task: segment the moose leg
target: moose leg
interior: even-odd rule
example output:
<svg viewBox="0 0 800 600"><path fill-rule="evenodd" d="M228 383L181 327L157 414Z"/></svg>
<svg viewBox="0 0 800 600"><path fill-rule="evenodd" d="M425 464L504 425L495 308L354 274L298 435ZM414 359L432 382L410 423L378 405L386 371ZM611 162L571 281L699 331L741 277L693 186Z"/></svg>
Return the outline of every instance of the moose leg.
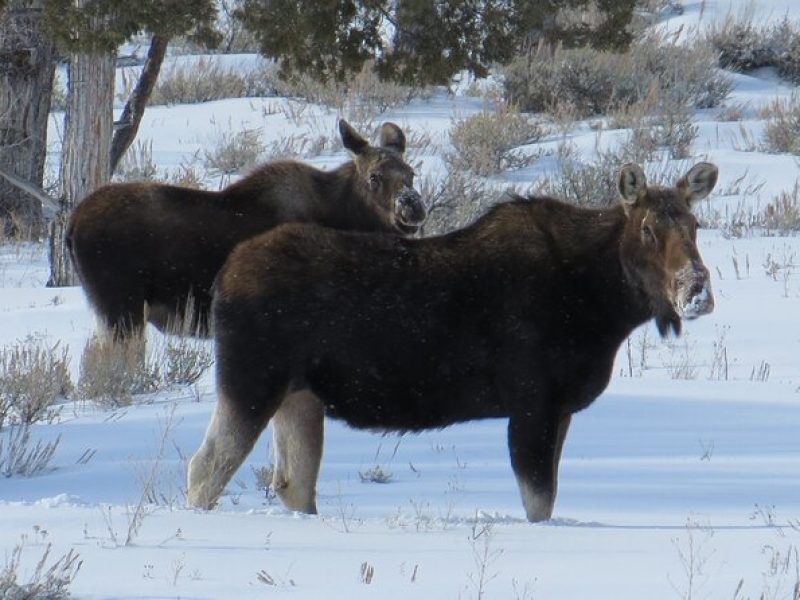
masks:
<svg viewBox="0 0 800 600"><path fill-rule="evenodd" d="M252 449L275 409L275 396L267 397L272 402L264 402L265 398L261 397L254 404L243 407L241 403L232 402L231 397L223 392L220 385L217 404L202 444L189 463L188 474L188 503L192 506L209 510L214 506L223 492L226 485Z"/></svg>
<svg viewBox="0 0 800 600"><path fill-rule="evenodd" d="M324 406L308 389L288 395L272 419L274 434L276 464L273 477L273 486L282 503L290 510L313 514L317 514L316 503L316 486L323 450L324 426Z"/></svg>
<svg viewBox="0 0 800 600"><path fill-rule="evenodd" d="M547 520L552 516L557 487L558 464L571 417L546 415L532 416L512 416L509 421L508 432L511 463L517 479L527 519L532 522Z"/></svg>
<svg viewBox="0 0 800 600"><path fill-rule="evenodd" d="M92 302L106 329L116 341L123 341L142 334L144 329L145 321L145 304L144 297L134 294L125 296L107 297L100 299L93 298Z"/></svg>

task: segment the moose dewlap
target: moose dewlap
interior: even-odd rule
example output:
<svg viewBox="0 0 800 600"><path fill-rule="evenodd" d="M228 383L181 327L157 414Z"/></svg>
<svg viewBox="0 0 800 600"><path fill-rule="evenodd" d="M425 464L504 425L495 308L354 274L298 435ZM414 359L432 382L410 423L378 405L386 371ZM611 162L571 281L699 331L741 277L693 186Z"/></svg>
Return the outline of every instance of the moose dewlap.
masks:
<svg viewBox="0 0 800 600"><path fill-rule="evenodd" d="M617 348L637 326L653 318L661 334L680 333L681 321L711 312L714 304L707 271L698 253L692 203L709 195L717 180L717 167L700 162L672 187L648 187L642 168L625 164L619 175L620 204L603 210L581 209L550 198L519 198L496 207L467 228L433 239L405 239L390 235L345 233L308 225L287 225L237 246L220 273L213 311L216 325L218 402L204 441L189 465L189 503L210 509L273 415L277 442L274 481L278 495L289 509L315 513L315 486L321 457L323 413L358 428L388 431L416 431L476 419L507 416L510 458L528 520L539 521L552 517L560 456L572 415L591 404L607 386Z"/></svg>

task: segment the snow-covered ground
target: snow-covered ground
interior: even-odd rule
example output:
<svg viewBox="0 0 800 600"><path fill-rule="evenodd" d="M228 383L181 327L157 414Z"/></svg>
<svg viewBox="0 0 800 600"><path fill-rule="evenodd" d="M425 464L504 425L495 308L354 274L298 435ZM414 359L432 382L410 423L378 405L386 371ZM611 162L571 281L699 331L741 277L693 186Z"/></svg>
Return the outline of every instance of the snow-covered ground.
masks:
<svg viewBox="0 0 800 600"><path fill-rule="evenodd" d="M763 237L725 238L718 230L700 231L699 248L712 275L718 307L713 314L686 324L683 338L661 341L652 324L639 329L620 351L612 383L595 404L575 417L564 451L554 520L536 526L526 522L507 454L504 420L483 421L417 435L383 436L351 430L329 420L319 491L320 516L292 515L257 489L253 469L268 464L270 436L265 435L235 478L217 510L203 513L185 508L185 463L199 445L215 401L212 372L193 388L160 393L139 404L113 412L88 403L65 403L58 422L32 428L37 439L62 438L48 473L30 478L0 479L0 545L7 554L25 536L20 579L31 574L47 543L53 543L51 559L74 549L84 563L70 590L78 598L472 598L796 598L800 513L800 238ZM336 113L291 100L263 98L148 109L138 139L152 143L154 161L169 172L207 146L222 129L260 128L264 143L305 132L333 135ZM748 103L750 117L741 123L715 122L716 111L699 111L695 154L718 164L721 174L717 192L701 210L762 206L776 194L793 187L800 174L796 157L742 151L740 124L759 137L758 107L791 93L791 87L769 78L738 75L728 105ZM80 288L45 289L47 266L44 247L24 244L0 246L0 345L34 335L69 347L75 377L83 345L96 326ZM413 156L423 173L436 175L451 121L480 109L480 99L441 93L380 117L430 135L435 144ZM703 23L745 5L732 2L684 2L687 11L668 25ZM796 1L754 4L759 19L800 16ZM148 477L161 504L146 506L137 532L130 525ZM759 188L757 194L720 195L745 173ZM535 183L543 167L536 165L506 175L505 182ZM363 483L359 474L377 466L391 476L389 483ZM585 127L573 136L577 148L595 148L597 133ZM320 167L338 164L345 155L334 152L311 160Z"/></svg>

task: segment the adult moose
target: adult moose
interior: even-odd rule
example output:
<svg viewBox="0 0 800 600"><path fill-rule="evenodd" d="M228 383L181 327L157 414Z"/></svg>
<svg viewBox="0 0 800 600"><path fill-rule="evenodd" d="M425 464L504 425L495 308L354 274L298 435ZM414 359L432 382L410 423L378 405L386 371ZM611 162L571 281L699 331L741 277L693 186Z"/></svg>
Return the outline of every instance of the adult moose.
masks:
<svg viewBox="0 0 800 600"><path fill-rule="evenodd" d="M342 119L338 123L343 144L355 158L329 173L296 161L270 162L219 192L195 190L155 183L116 183L98 189L81 202L71 216L66 239L79 276L91 304L109 329L120 339L141 331L146 319L164 332L184 321L187 304L195 310L188 328L201 336L208 336L212 281L232 249L240 242L285 222L315 222L332 228L407 234L415 232L426 214L423 202L413 187L413 170L403 159L406 141L402 130L392 122L382 125L379 148L372 146Z"/></svg>
<svg viewBox="0 0 800 600"><path fill-rule="evenodd" d="M309 226L287 225L238 246L220 273L215 300L218 402L204 440L188 467L188 500L193 506L211 508L277 409L297 390L310 390L329 414L359 428L388 431L416 431L476 419L508 416L508 446L528 520L537 522L551 517L556 494L558 463L572 414L589 406L607 386L617 349L636 326L654 318L661 334L680 333L681 321L708 313L714 308L708 274L696 247L697 222L689 209L693 201L707 196L717 182L717 167L699 162L671 188L648 187L641 167L626 164L619 174L620 205L600 210L580 208L549 198L521 198L497 206L467 228L439 237L411 241L383 235L346 234ZM287 508L315 512L315 479L320 456L312 450L315 431L297 414L289 464L278 492Z"/></svg>

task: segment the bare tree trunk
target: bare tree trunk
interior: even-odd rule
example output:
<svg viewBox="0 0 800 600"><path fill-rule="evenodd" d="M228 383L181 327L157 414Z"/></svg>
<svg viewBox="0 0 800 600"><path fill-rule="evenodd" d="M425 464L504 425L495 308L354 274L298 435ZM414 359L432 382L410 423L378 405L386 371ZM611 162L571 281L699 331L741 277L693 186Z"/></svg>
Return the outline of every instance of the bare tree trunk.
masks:
<svg viewBox="0 0 800 600"><path fill-rule="evenodd" d="M120 160L135 138L147 103L153 90L161 68L169 41L169 37L153 35L145 64L136 86L126 104L119 120L119 124L112 141L110 162L111 174L115 170Z"/></svg>
<svg viewBox="0 0 800 600"><path fill-rule="evenodd" d="M11 0L0 20L0 168L41 189L43 180L46 151L47 124L55 69L55 47L42 34L44 0ZM41 201L4 179L0 179L0 219L5 232L38 235L43 226Z"/></svg>
<svg viewBox="0 0 800 600"><path fill-rule="evenodd" d="M113 122L113 99L116 55L112 52L98 52L89 54L71 54L70 60L64 142L60 175L63 196L62 209L51 225L50 246L50 278L47 285L51 287L75 285L77 280L66 245L65 237L67 220L74 206L92 191L110 180L110 156Z"/></svg>

